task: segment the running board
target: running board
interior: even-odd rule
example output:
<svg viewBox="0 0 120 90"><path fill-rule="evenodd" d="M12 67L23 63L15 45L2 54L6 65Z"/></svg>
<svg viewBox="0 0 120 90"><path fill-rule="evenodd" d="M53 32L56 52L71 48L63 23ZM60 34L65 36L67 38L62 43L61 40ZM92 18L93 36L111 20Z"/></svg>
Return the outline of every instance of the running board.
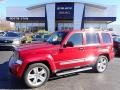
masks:
<svg viewBox="0 0 120 90"><path fill-rule="evenodd" d="M85 67L87 68L78 69L66 71L61 72L56 74L58 76L69 74L75 73L83 71L90 70L93 68L91 67Z"/></svg>

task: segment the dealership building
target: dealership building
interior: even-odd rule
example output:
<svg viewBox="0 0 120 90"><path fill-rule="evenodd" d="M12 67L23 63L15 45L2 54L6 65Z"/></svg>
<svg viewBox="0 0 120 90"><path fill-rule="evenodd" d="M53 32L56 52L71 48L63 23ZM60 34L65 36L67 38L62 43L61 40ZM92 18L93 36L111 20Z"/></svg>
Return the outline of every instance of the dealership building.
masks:
<svg viewBox="0 0 120 90"><path fill-rule="evenodd" d="M47 30L51 32L53 32L59 30L72 30L72 29L76 30L80 30L84 28L87 29L91 28L102 29L102 30L107 29L107 25L112 22L116 21L116 6L112 5L101 5L93 3L85 2L80 1L82 0L70 0L64 1L56 0L53 2L47 2L41 3L27 7L8 7L6 11L6 20L11 21L15 23L16 30L24 30L28 31L43 30Z"/></svg>

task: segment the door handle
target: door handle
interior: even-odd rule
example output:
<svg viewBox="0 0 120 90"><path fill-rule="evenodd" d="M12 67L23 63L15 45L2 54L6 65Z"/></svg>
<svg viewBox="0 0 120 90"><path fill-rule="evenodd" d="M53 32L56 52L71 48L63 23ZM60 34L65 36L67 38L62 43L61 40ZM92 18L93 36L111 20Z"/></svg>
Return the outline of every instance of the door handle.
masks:
<svg viewBox="0 0 120 90"><path fill-rule="evenodd" d="M102 48L100 46L96 46L96 48Z"/></svg>
<svg viewBox="0 0 120 90"><path fill-rule="evenodd" d="M78 49L83 50L85 49L81 47L81 48Z"/></svg>

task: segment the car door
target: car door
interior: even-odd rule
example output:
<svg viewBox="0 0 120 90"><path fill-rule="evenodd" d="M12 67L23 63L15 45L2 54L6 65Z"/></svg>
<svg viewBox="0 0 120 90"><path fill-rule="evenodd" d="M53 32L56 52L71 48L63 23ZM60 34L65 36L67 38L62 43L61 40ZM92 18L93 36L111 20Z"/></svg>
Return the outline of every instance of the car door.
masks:
<svg viewBox="0 0 120 90"><path fill-rule="evenodd" d="M87 65L94 64L98 56L99 52L102 48L100 42L100 40L99 33L94 33L88 32L90 33L87 32L85 36L86 36L86 42L84 50L86 51L84 51L85 53L85 61L84 65Z"/></svg>
<svg viewBox="0 0 120 90"><path fill-rule="evenodd" d="M76 67L81 66L83 65L84 61L84 48L83 43L84 45L83 38L83 34L81 33L74 33L70 35L66 43L72 42L71 43L74 45L72 46L67 46L60 49L58 54L56 58L56 65L57 69L61 69L59 70L63 69L67 69Z"/></svg>

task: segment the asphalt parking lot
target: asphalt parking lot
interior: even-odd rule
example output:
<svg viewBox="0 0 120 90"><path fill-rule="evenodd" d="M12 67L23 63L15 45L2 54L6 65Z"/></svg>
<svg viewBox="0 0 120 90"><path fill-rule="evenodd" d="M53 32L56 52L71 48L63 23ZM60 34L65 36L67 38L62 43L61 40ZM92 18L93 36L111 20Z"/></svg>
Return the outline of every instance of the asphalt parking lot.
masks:
<svg viewBox="0 0 120 90"><path fill-rule="evenodd" d="M120 58L118 57L117 57L113 60L115 61L110 62L108 67L106 71L103 73L94 73L89 71L85 72L82 72L78 74L75 74L62 77L58 77L50 79L45 85L39 88L37 88L35 89L42 90L119 90L120 88L120 78L119 80L120 74ZM27 89L23 83L23 82L19 80L14 77L9 73L8 62L9 58L12 54L12 52L8 51L0 51L0 89Z"/></svg>

